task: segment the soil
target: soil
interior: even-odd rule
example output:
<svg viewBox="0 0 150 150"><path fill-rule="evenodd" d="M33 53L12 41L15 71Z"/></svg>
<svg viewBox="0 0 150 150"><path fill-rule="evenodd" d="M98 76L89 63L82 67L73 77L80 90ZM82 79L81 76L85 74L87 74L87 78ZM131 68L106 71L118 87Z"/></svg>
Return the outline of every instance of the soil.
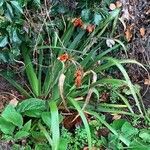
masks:
<svg viewBox="0 0 150 150"><path fill-rule="evenodd" d="M129 49L129 58L134 59L143 64L147 67L149 74L150 72L150 1L148 0L121 0L123 4L123 9L127 11L125 12L130 14L129 18L127 22L127 26L133 26L132 34L132 38L128 45ZM137 65L131 65L129 66L128 67L128 72L133 82L136 83L140 84L142 88L142 92L143 98L144 103L147 108L150 108L150 89L148 86L144 85L144 80L149 78L147 72ZM140 29L143 28L145 32L146 33L142 36L140 32Z"/></svg>
<svg viewBox="0 0 150 150"><path fill-rule="evenodd" d="M3 109L8 103L13 102L15 102L20 100L23 99L23 96L19 94L19 92L6 80L2 77L0 75L0 111L1 113ZM17 78L16 80L19 84L24 85L25 83L24 78L23 80L23 76L22 78ZM7 66L8 68L8 69L12 70L14 68L10 68L13 66L9 67L8 65L0 65L0 69L5 70L6 70Z"/></svg>

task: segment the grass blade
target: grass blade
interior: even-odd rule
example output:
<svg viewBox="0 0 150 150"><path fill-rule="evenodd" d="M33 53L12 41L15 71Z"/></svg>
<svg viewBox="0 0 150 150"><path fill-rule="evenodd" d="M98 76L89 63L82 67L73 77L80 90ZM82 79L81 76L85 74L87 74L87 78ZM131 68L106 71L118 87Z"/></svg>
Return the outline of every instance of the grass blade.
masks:
<svg viewBox="0 0 150 150"><path fill-rule="evenodd" d="M130 111L130 112L134 114L134 111L133 111L131 106L126 98L121 94L117 92L116 93L122 100L126 105Z"/></svg>
<svg viewBox="0 0 150 150"><path fill-rule="evenodd" d="M42 124L38 123L38 125L40 129L48 141L51 146L52 146L52 140L49 134L45 128Z"/></svg>
<svg viewBox="0 0 150 150"><path fill-rule="evenodd" d="M57 103L53 101L49 103L50 107L51 115L51 125L52 139L52 150L57 150L59 146L60 135L59 126L59 116L58 109L56 104Z"/></svg>
<svg viewBox="0 0 150 150"><path fill-rule="evenodd" d="M80 116L81 117L86 130L88 142L88 144L89 148L88 146L89 150L93 149L92 148L91 138L91 134L89 126L86 118L78 103L72 98L68 97L70 98L68 98L69 100L76 109L78 112Z"/></svg>
<svg viewBox="0 0 150 150"><path fill-rule="evenodd" d="M121 65L119 61L113 58L107 57L104 59L110 61L115 64L122 73L125 79L132 94L134 99L135 99L135 101L140 113L141 113L142 116L143 114L143 112L142 112L140 104L138 98L136 94L136 92L132 83L131 82L131 81L126 71L122 65Z"/></svg>
<svg viewBox="0 0 150 150"><path fill-rule="evenodd" d="M75 49L78 45L78 44L85 33L85 31L80 31L82 32L79 32L73 41L68 48L71 49Z"/></svg>
<svg viewBox="0 0 150 150"><path fill-rule="evenodd" d="M5 73L0 72L0 76L2 76L4 78L13 86L23 95L28 98L29 98L32 96L28 93L30 92L28 92L19 84L13 79L10 77Z"/></svg>
<svg viewBox="0 0 150 150"><path fill-rule="evenodd" d="M42 67L43 57L44 59L43 55L43 51L42 49L39 53L39 67L38 74L38 78L39 84L38 82L39 86L39 96L41 93L41 85L42 87L41 82L42 71Z"/></svg>
<svg viewBox="0 0 150 150"><path fill-rule="evenodd" d="M39 89L38 80L32 64L32 62L29 56L29 53L27 49L23 49L22 52L24 60L25 66L27 68L25 68L28 79L34 94L35 94L36 97L40 96L39 95Z"/></svg>
<svg viewBox="0 0 150 150"><path fill-rule="evenodd" d="M94 116L104 125L115 135L118 136L118 137L125 145L129 146L130 145L130 141L119 133L112 127L100 116L99 115L99 114L91 111L87 111L90 112L88 113Z"/></svg>

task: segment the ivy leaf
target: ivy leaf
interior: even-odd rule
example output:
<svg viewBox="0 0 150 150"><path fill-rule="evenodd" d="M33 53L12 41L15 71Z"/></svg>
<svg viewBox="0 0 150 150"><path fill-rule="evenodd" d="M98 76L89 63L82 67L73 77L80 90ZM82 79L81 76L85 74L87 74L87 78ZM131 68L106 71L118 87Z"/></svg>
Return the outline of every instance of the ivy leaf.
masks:
<svg viewBox="0 0 150 150"><path fill-rule="evenodd" d="M6 46L8 42L8 38L6 36L4 37L0 36L0 47L5 47Z"/></svg>
<svg viewBox="0 0 150 150"><path fill-rule="evenodd" d="M83 21L88 22L90 19L90 10L88 9L84 9L83 11L82 9L81 16L83 20Z"/></svg>
<svg viewBox="0 0 150 150"><path fill-rule="evenodd" d="M4 62L4 63L8 62L9 58L9 57L8 53L4 52L0 52L0 62Z"/></svg>
<svg viewBox="0 0 150 150"><path fill-rule="evenodd" d="M23 11L21 7L17 1L10 1L10 2L12 5L16 10L17 11L21 13L22 15L23 13Z"/></svg>
<svg viewBox="0 0 150 150"><path fill-rule="evenodd" d="M99 25L100 21L101 23L102 17L100 14L96 13L95 12L94 19L94 24Z"/></svg>
<svg viewBox="0 0 150 150"><path fill-rule="evenodd" d="M15 125L19 127L20 128L21 128L23 124L23 120L22 116L18 113L12 105L7 105L7 106L3 112L2 111L2 116L6 121L10 122Z"/></svg>
<svg viewBox="0 0 150 150"><path fill-rule="evenodd" d="M3 117L0 117L0 129L4 134L11 135L13 134L15 128L15 124L14 126L11 122L6 121Z"/></svg>
<svg viewBox="0 0 150 150"><path fill-rule="evenodd" d="M6 4L8 11L9 14L12 19L14 17L13 10L10 4L8 3L6 3Z"/></svg>
<svg viewBox="0 0 150 150"><path fill-rule="evenodd" d="M13 40L14 43L19 44L22 42L19 38L17 33L16 28L13 32L12 36Z"/></svg>
<svg viewBox="0 0 150 150"><path fill-rule="evenodd" d="M0 0L0 7L3 5L4 1L5 0Z"/></svg>
<svg viewBox="0 0 150 150"><path fill-rule="evenodd" d="M40 7L41 5L41 1L39 0L33 0L33 4L34 2L35 6Z"/></svg>

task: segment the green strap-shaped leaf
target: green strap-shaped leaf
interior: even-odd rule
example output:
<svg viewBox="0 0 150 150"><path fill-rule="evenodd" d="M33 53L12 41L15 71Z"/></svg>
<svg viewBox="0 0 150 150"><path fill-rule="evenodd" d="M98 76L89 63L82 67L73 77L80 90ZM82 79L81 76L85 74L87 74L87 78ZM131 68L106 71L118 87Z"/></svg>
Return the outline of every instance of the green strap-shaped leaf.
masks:
<svg viewBox="0 0 150 150"><path fill-rule="evenodd" d="M126 145L129 146L130 145L130 141L119 133L111 126L97 113L96 112L88 111L90 114L94 116L103 124L115 135L119 137L118 138Z"/></svg>
<svg viewBox="0 0 150 150"><path fill-rule="evenodd" d="M57 102L52 101L51 103L50 101L50 105L51 117L51 125L52 139L52 150L57 150L59 145L60 136L59 125L59 116L58 109L56 103Z"/></svg>
<svg viewBox="0 0 150 150"><path fill-rule="evenodd" d="M86 130L87 136L88 144L89 148L88 146L89 150L91 150L92 149L91 136L90 128L86 118L82 110L79 105L74 99L69 97L68 100L69 98L69 100L76 109L78 112L80 116L81 117Z"/></svg>

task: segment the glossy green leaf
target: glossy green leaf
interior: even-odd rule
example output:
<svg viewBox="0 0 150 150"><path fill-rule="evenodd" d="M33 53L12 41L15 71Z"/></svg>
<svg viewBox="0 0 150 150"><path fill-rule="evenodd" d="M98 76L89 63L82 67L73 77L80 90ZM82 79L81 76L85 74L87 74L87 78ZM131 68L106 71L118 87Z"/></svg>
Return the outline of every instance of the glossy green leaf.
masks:
<svg viewBox="0 0 150 150"><path fill-rule="evenodd" d="M24 131L28 132L31 128L31 120L30 120L23 126L22 131Z"/></svg>
<svg viewBox="0 0 150 150"><path fill-rule="evenodd" d="M134 128L129 122L125 122L121 128L121 130L123 134L126 138L130 139L139 132L138 129Z"/></svg>
<svg viewBox="0 0 150 150"><path fill-rule="evenodd" d="M14 137L16 140L25 138L29 136L29 133L25 131L18 131L14 136Z"/></svg>
<svg viewBox="0 0 150 150"><path fill-rule="evenodd" d="M60 136L59 125L59 116L58 109L56 104L57 103L53 101L48 105L50 105L51 119L51 125L52 139L52 148L53 150L57 150L59 145Z"/></svg>
<svg viewBox="0 0 150 150"><path fill-rule="evenodd" d="M0 117L0 129L3 133L8 135L12 135L15 129L15 125L8 121L7 121L2 117Z"/></svg>
<svg viewBox="0 0 150 150"><path fill-rule="evenodd" d="M81 13L81 16L83 20L84 21L88 22L90 19L90 10L88 9L83 9Z"/></svg>
<svg viewBox="0 0 150 150"><path fill-rule="evenodd" d="M22 14L23 14L23 11L19 3L17 2L19 1L10 1L10 2L15 9Z"/></svg>
<svg viewBox="0 0 150 150"><path fill-rule="evenodd" d="M5 47L8 43L8 39L5 35L5 37L0 36L0 47Z"/></svg>
<svg viewBox="0 0 150 150"><path fill-rule="evenodd" d="M23 101L20 103L19 104L17 107L17 111L21 113L27 112L32 110L32 111L36 110L40 110L41 111L45 110L46 107L45 102L45 101L40 99L34 98L29 98L31 99L27 99Z"/></svg>
<svg viewBox="0 0 150 150"><path fill-rule="evenodd" d="M144 142L146 142L150 143L150 130L144 129L140 131L139 136L142 140L143 139Z"/></svg>
<svg viewBox="0 0 150 150"><path fill-rule="evenodd" d="M12 35L12 39L14 43L19 44L22 42L20 38L19 39L17 31L18 30L14 29Z"/></svg>
<svg viewBox="0 0 150 150"><path fill-rule="evenodd" d="M4 1L5 0L0 0L0 7L3 5Z"/></svg>
<svg viewBox="0 0 150 150"><path fill-rule="evenodd" d="M49 133L42 124L39 123L38 125L41 131L48 141L50 145L54 148L53 145L53 142L51 138ZM37 135L33 135L36 136L37 138ZM54 150L55 150L56 149L54 149Z"/></svg>
<svg viewBox="0 0 150 150"><path fill-rule="evenodd" d="M20 113L18 113L12 105L7 105L7 106L3 112L2 113L2 117L7 120L7 121L12 123L20 128L22 127L23 123L23 119Z"/></svg>
<svg viewBox="0 0 150 150"><path fill-rule="evenodd" d="M22 52L24 60L26 73L31 87L32 88L32 92L34 96L34 97L38 97L39 95L39 83L36 72L32 63L32 60L31 60L29 52L25 45L23 45L22 50Z"/></svg>
<svg viewBox="0 0 150 150"><path fill-rule="evenodd" d="M96 13L95 12L94 19L94 24L99 25L100 21L101 23L102 17L100 14Z"/></svg>
<svg viewBox="0 0 150 150"><path fill-rule="evenodd" d="M76 109L81 117L86 130L88 143L89 149L90 150L92 149L91 136L91 132L89 126L89 125L85 116L82 110L79 105L74 99L70 98L69 99L69 100Z"/></svg>
<svg viewBox="0 0 150 150"><path fill-rule="evenodd" d="M6 3L7 8L11 18L15 16L14 15L13 10L10 4L8 3Z"/></svg>
<svg viewBox="0 0 150 150"><path fill-rule="evenodd" d="M143 143L141 140L134 139L131 143L129 147L128 148L128 149L133 150L150 150L150 144Z"/></svg>
<svg viewBox="0 0 150 150"><path fill-rule="evenodd" d="M49 112L43 112L41 115L43 121L50 129L51 127L51 113Z"/></svg>

